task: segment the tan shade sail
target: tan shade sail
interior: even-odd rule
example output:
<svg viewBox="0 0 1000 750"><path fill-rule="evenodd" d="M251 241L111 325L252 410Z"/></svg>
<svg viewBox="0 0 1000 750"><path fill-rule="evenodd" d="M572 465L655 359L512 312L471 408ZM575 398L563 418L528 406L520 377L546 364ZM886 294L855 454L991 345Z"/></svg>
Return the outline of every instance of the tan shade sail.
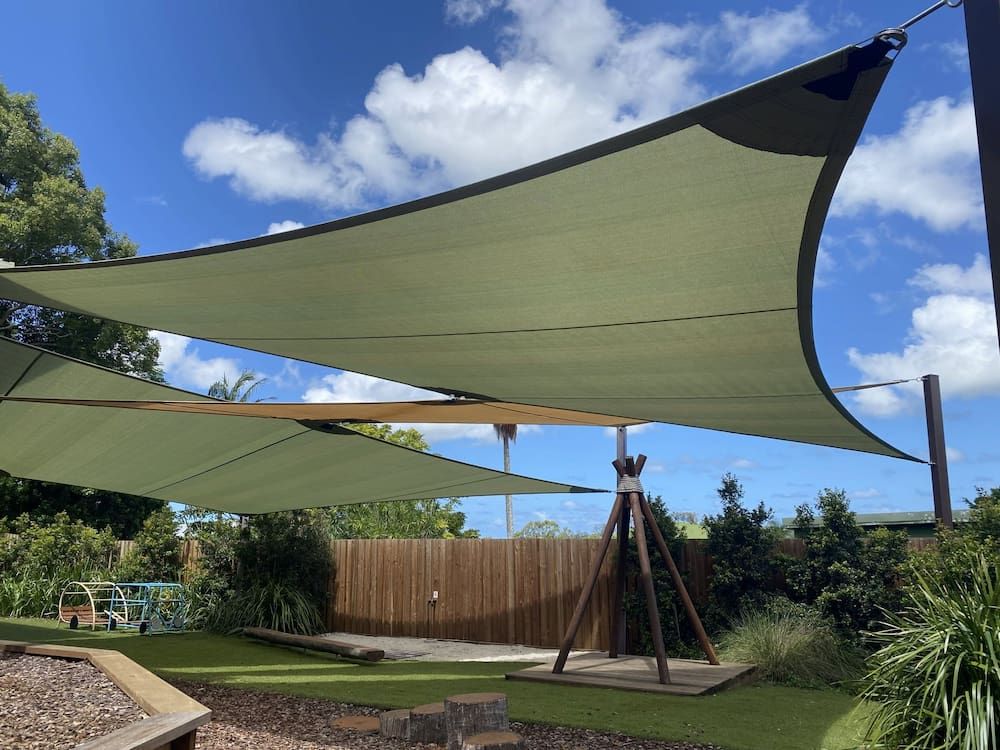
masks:
<svg viewBox="0 0 1000 750"><path fill-rule="evenodd" d="M86 264L18 268L0 272L0 297L103 317L378 376L454 395L686 425L910 458L874 436L850 415L831 392L819 368L811 329L812 286L819 237L833 191L889 67L889 43L846 48L648 126L521 170L429 198L292 232L194 251Z"/></svg>
<svg viewBox="0 0 1000 750"><path fill-rule="evenodd" d="M0 401L0 469L17 477L123 492L237 513L260 513L287 509L390 500L489 495L594 491L485 469L396 446L335 425L311 427L290 419L274 419L9 400ZM210 401L204 397L96 367L0 338L0 393L16 398L45 399L56 394L69 399L96 400L111 398L160 401Z"/></svg>
<svg viewBox="0 0 1000 750"><path fill-rule="evenodd" d="M403 423L482 424L626 426L642 423L635 420L537 406L464 400L435 400L412 402L344 403L287 403L267 402L251 403L208 401L94 400L55 398L32 398L0 396L0 401L43 403L174 412L345 423Z"/></svg>

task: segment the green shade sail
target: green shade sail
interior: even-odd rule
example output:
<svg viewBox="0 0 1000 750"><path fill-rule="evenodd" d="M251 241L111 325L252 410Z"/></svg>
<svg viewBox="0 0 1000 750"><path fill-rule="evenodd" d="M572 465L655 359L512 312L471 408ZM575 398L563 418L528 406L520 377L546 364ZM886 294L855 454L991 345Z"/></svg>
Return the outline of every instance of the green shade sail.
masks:
<svg viewBox="0 0 1000 750"><path fill-rule="evenodd" d="M311 427L293 420L5 400L0 401L0 469L14 476L141 495L234 513L252 513L373 501L490 495L594 491L480 468L400 447L332 424ZM24 398L126 399L160 401L213 401L203 396L138 379L0 338L0 395Z"/></svg>
<svg viewBox="0 0 1000 750"><path fill-rule="evenodd" d="M128 260L0 271L0 297L122 321L396 380L445 393L713 429L909 458L862 427L836 400L820 371L812 338L812 289L819 235L838 179L890 65L891 44L878 40L844 49L648 126L519 171L418 201L292 232L204 249Z"/></svg>

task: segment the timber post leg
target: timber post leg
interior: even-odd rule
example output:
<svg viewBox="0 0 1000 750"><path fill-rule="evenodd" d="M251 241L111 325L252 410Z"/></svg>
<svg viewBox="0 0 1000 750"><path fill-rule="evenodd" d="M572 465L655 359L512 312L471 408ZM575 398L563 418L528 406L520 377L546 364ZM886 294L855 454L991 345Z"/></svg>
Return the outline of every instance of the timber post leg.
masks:
<svg viewBox="0 0 1000 750"><path fill-rule="evenodd" d="M634 521L641 576L646 597L647 613L653 641L659 680L660 684L668 684L670 681L663 638L654 586L652 580L652 576L638 492L630 492L629 499Z"/></svg>
<svg viewBox="0 0 1000 750"><path fill-rule="evenodd" d="M639 501L642 512L651 529L656 544L662 557L666 563L674 585L680 596L687 615L702 649L711 665L720 665L713 646L705 630L675 563L649 505L644 497L640 497Z"/></svg>
<svg viewBox="0 0 1000 750"><path fill-rule="evenodd" d="M598 578L610 545L612 535L618 521L624 501L622 494L617 494L615 502L603 533L598 551L594 558L589 576L577 604L566 633L557 659L553 668L553 673L558 674L562 672Z"/></svg>
<svg viewBox="0 0 1000 750"><path fill-rule="evenodd" d="M609 658L616 658L625 648L625 629L626 621L624 609L624 599L626 580L626 565L630 527L630 512L628 504L622 503L617 531L618 539L618 552L615 589L613 607L611 615L610 630Z"/></svg>

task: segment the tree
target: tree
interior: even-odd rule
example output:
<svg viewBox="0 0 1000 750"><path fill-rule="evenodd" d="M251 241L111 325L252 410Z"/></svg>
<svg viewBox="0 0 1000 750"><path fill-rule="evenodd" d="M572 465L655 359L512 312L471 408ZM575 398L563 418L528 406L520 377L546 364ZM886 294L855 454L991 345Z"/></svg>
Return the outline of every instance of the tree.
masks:
<svg viewBox="0 0 1000 750"><path fill-rule="evenodd" d="M513 538L586 538L590 536L585 533L574 532L571 528L561 526L556 521L549 519L533 521L526 523L520 530L513 534Z"/></svg>
<svg viewBox="0 0 1000 750"><path fill-rule="evenodd" d="M12 519L26 513L36 524L43 525L54 523L58 513L65 513L69 519L97 529L109 528L116 539L132 539L140 530L145 519L152 513L166 507L166 502L162 500L59 484L53 484L11 477L0 477L0 516Z"/></svg>
<svg viewBox="0 0 1000 750"><path fill-rule="evenodd" d="M727 624L739 616L744 608L761 603L772 589L776 566L772 556L780 531L767 525L773 514L761 501L755 508L748 508L743 504L744 490L734 474L726 473L717 491L722 505L721 514L706 517L703 522L708 531L708 552L713 558L713 575L710 587L709 619L715 627Z"/></svg>
<svg viewBox="0 0 1000 750"><path fill-rule="evenodd" d="M502 441L503 447L504 472L510 473L510 453L509 446L511 442L515 442L517 437L518 427L516 424L494 424L493 427L497 438ZM511 495L505 495L505 502L506 523L507 537L511 538L514 534L513 500Z"/></svg>
<svg viewBox="0 0 1000 750"><path fill-rule="evenodd" d="M59 263L135 256L137 248L126 236L114 232L104 218L104 192L99 188L87 188L80 166L78 151L69 139L43 126L33 95L13 93L0 83L0 258L18 265ZM119 323L0 299L0 335L134 375L162 382L164 376L158 365L159 343L143 329ZM129 537L136 533L146 515L164 504L159 501L147 501L115 493L7 478L0 482L0 516L27 512L37 519L51 518L62 509L72 518L99 527L110 524L116 533Z"/></svg>
<svg viewBox="0 0 1000 750"><path fill-rule="evenodd" d="M87 188L80 166L78 150L69 139L43 126L33 95L11 93L0 83L0 251L4 260L20 265L58 263L132 257L138 249L126 236L113 231L104 218L104 192L99 188ZM159 343L142 328L0 299L0 335L128 373L162 381L162 371L158 368Z"/></svg>
<svg viewBox="0 0 1000 750"><path fill-rule="evenodd" d="M466 515L460 511L460 501L455 498L445 500L438 499L406 500L338 506L327 509L331 535L335 538L478 538L479 532L474 529L465 529ZM386 424L371 425L352 425L352 429L368 436L420 451L426 451L429 446L421 433L414 428L396 429Z"/></svg>
<svg viewBox="0 0 1000 750"><path fill-rule="evenodd" d="M256 389L266 382L267 378L259 378L252 370L243 370L234 383L230 384L225 373L221 379L210 386L207 395L211 397L227 401L244 403L249 402ZM272 397L267 397L263 399L254 399L255 404Z"/></svg>
<svg viewBox="0 0 1000 750"><path fill-rule="evenodd" d="M786 574L792 593L801 600L816 604L825 615L834 621L844 635L855 639L880 616L880 610L892 610L899 604L898 575L906 558L907 534L882 528L866 534L857 524L844 490L826 489L816 498L822 524L815 525L816 514L808 504L801 505L796 511L796 527L808 530L805 540L805 559L788 561Z"/></svg>
<svg viewBox="0 0 1000 750"><path fill-rule="evenodd" d="M113 580L119 581L157 581L170 582L179 580L181 568L181 541L174 512L167 506L147 516L134 540L134 547L121 562Z"/></svg>

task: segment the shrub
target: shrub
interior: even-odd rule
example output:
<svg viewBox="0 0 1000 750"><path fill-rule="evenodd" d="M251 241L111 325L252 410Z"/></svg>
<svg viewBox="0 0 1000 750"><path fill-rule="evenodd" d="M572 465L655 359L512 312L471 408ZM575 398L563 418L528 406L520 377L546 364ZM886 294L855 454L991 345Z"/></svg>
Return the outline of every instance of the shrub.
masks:
<svg viewBox="0 0 1000 750"><path fill-rule="evenodd" d="M168 507L153 512L144 521L141 529L136 536L134 546L121 562L115 571L114 576L116 581L161 581L170 582L179 580L181 564L181 540L177 533L178 529L174 513Z"/></svg>
<svg viewBox="0 0 1000 750"><path fill-rule="evenodd" d="M648 524L644 523L645 537L650 559L653 583L662 633L667 652L670 656L685 655L696 657L701 654L665 562L662 558ZM627 623L631 626L628 632L628 653L654 655L652 635L648 621L645 592L641 584L637 545L634 538L630 538L626 563L626 576L634 582L624 599ZM685 538L684 533L672 518L662 498L647 495L647 500L675 563L679 565Z"/></svg>
<svg viewBox="0 0 1000 750"><path fill-rule="evenodd" d="M867 736L874 745L912 750L997 750L1000 745L1000 570L993 559L981 552L974 554L962 580L942 580L914 565L912 583L905 589L905 607L900 615L890 615L880 630L872 635L883 647L870 658L864 697L876 704Z"/></svg>
<svg viewBox="0 0 1000 750"><path fill-rule="evenodd" d="M323 621L315 601L299 589L281 582L273 580L251 586L237 592L212 611L208 625L215 630L225 632L244 627L264 627L288 633L310 635L323 630Z"/></svg>
<svg viewBox="0 0 1000 750"><path fill-rule="evenodd" d="M805 556L803 560L786 559L786 576L793 598L816 605L824 615L831 619L845 636L855 639L879 616L880 609L894 609L899 603L898 576L906 557L906 533L881 529L866 534L856 523L844 491L827 489L818 495L817 504L823 524L817 528L811 528L815 518L812 508L806 504L797 508L796 523L800 528L809 529L805 541Z"/></svg>
<svg viewBox="0 0 1000 750"><path fill-rule="evenodd" d="M71 521L66 513L58 513L51 524L41 526L23 515L7 526L16 536L4 535L0 544L0 616L40 616L56 606L62 588L71 580L106 579L109 575L108 570L116 550L116 543L109 529L98 531L78 521Z"/></svg>
<svg viewBox="0 0 1000 750"><path fill-rule="evenodd" d="M989 490L977 487L977 496L972 500L967 502L970 508L969 513L969 521L965 526L966 533L983 542L991 540L994 545L1000 545L1000 487Z"/></svg>
<svg viewBox="0 0 1000 750"><path fill-rule="evenodd" d="M856 679L861 674L862 658L856 648L839 637L831 623L814 607L795 603L783 597L776 597L763 604L747 609L734 622L732 628L720 638L719 656L721 660L756 664L759 678L769 682L804 687L821 687Z"/></svg>
<svg viewBox="0 0 1000 750"><path fill-rule="evenodd" d="M730 623L745 608L761 604L773 590L777 565L772 555L781 533L780 529L767 526L773 514L761 501L755 509L743 506L744 489L733 474L725 474L718 492L722 505L722 511L719 515L706 517L703 522L708 531L708 551L713 559L713 574L709 591L709 607L706 613L709 620L716 628Z"/></svg>

